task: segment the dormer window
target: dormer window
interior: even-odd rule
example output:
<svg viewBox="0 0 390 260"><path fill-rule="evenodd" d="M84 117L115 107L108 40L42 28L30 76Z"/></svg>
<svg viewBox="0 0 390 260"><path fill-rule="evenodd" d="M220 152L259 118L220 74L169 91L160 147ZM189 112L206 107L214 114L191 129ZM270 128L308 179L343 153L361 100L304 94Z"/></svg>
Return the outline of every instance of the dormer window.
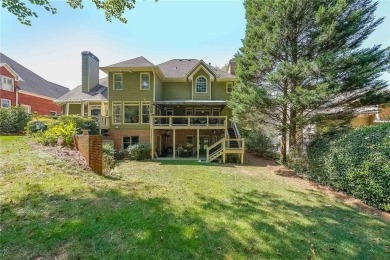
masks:
<svg viewBox="0 0 390 260"><path fill-rule="evenodd" d="M1 89L3 90L12 91L13 93L14 89L14 80L12 78L4 77L4 75L1 79Z"/></svg>
<svg viewBox="0 0 390 260"><path fill-rule="evenodd" d="M149 90L150 88L150 74L148 73L141 73L140 76L141 80L139 81L141 82L140 89L143 90Z"/></svg>
<svg viewBox="0 0 390 260"><path fill-rule="evenodd" d="M227 82L226 85L226 93L231 93L233 90L233 82Z"/></svg>
<svg viewBox="0 0 390 260"><path fill-rule="evenodd" d="M122 73L113 73L113 89L115 90L119 90L123 89L123 77Z"/></svg>
<svg viewBox="0 0 390 260"><path fill-rule="evenodd" d="M196 93L207 93L207 81L205 77L201 76L196 79Z"/></svg>

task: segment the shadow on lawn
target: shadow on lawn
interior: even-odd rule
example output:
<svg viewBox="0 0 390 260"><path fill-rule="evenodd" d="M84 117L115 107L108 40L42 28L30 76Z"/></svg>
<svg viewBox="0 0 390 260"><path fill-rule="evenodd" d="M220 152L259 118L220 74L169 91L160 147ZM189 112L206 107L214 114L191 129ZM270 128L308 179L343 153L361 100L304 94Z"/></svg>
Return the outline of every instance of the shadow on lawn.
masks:
<svg viewBox="0 0 390 260"><path fill-rule="evenodd" d="M156 197L144 198L128 195L117 189L104 190L91 187L87 198L84 191L70 195L60 194L49 195L43 192L39 186L31 187L31 193L17 204L9 201L2 204L1 218L3 231L0 239L3 252L10 257L35 259L39 257L81 259L89 258L152 259L174 259L277 258L302 259L316 255L324 258L355 259L360 258L365 259L374 258L371 250L384 250L385 237L388 227L385 223L360 214L351 209L343 207L310 207L282 200L274 195L253 191L244 193L236 191L232 197L220 200L200 194L196 195L197 200L181 212L167 199ZM136 195L140 187L128 187ZM367 234L369 230L371 238L380 239L372 242ZM363 223L366 229L360 229Z"/></svg>

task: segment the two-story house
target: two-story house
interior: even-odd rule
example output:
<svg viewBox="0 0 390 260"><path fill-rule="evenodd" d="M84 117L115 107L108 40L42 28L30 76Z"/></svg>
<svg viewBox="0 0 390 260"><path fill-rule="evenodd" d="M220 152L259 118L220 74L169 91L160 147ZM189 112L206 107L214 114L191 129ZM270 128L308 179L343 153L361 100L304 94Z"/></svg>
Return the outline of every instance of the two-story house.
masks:
<svg viewBox="0 0 390 260"><path fill-rule="evenodd" d="M2 53L0 53L0 101L1 99L0 108L6 108L18 105L24 107L29 112L36 112L43 115L55 115L61 113L61 107L52 101L68 92L68 88L55 84L46 80L15 61Z"/></svg>
<svg viewBox="0 0 390 260"><path fill-rule="evenodd" d="M231 121L231 111L227 103L235 85L235 76L203 62L203 60L189 59L175 59L156 65L143 57L139 57L99 68L109 76L99 82L98 75L99 58L89 52L82 52L82 85L71 91L56 101L62 104L65 114L76 114L99 117L100 128L108 130L108 137L113 140L115 149L125 149L131 145L143 142L151 144L152 150L152 157L168 157L174 159L180 157L211 161L219 157L225 161L226 155L230 153L239 154L243 161L244 140L240 138L237 128Z"/></svg>

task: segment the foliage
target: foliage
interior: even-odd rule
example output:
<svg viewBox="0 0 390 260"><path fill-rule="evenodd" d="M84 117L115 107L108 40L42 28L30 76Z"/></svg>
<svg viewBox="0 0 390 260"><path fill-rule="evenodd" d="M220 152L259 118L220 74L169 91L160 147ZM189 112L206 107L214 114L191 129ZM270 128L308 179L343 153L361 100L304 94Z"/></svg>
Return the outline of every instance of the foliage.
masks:
<svg viewBox="0 0 390 260"><path fill-rule="evenodd" d="M110 144L106 143L104 143L102 147L103 154L108 154L106 155L114 156L115 151L114 147Z"/></svg>
<svg viewBox="0 0 390 260"><path fill-rule="evenodd" d="M114 157L115 160L122 160L128 157L128 154L127 150L115 150Z"/></svg>
<svg viewBox="0 0 390 260"><path fill-rule="evenodd" d="M110 155L106 153L103 153L103 158L102 156L103 162L103 173L105 174L109 173L109 171L113 168L115 164L115 160L113 155Z"/></svg>
<svg viewBox="0 0 390 260"><path fill-rule="evenodd" d="M19 106L14 106L16 107L6 108L0 108L0 133L18 133L23 132L27 124L30 119L30 113L26 112L24 108Z"/></svg>
<svg viewBox="0 0 390 260"><path fill-rule="evenodd" d="M308 124L315 124L331 119L343 120L343 125L348 123L355 108L361 106L381 103L390 99L390 95L383 91L387 85L385 81L379 79L382 72L389 70L390 58L389 51L382 49L378 46L362 49L361 44L384 19L375 19L375 11L378 5L370 0L333 1L309 0L270 1L265 0L245 0L247 25L243 45L236 57L238 82L229 105L233 108L234 121L244 124L258 123L277 126L281 134L283 163L287 161L287 141L291 151L301 154L302 131Z"/></svg>
<svg viewBox="0 0 390 260"><path fill-rule="evenodd" d="M57 118L58 122L61 122L65 124L72 123L75 127L78 134L82 134L82 130L88 129L89 130L89 134L93 135L98 134L98 126L95 120L91 118L86 118L75 115L69 115L67 116L61 116Z"/></svg>
<svg viewBox="0 0 390 260"><path fill-rule="evenodd" d="M246 139L246 148L251 151L256 153L257 156L274 159L277 159L278 157L277 149L275 145L272 141L271 138L260 129L256 129L258 130L250 131L242 131L242 132Z"/></svg>
<svg viewBox="0 0 390 260"><path fill-rule="evenodd" d="M226 158L226 162L229 163L240 163L240 157L236 154L227 154Z"/></svg>
<svg viewBox="0 0 390 260"><path fill-rule="evenodd" d="M329 196L314 187L308 182L276 174L271 167L251 166L235 167L192 161L171 161L167 160L142 162L126 161L120 164L105 178L39 150L35 151L29 146L27 137L0 136L0 168L1 173L0 190L2 198L0 209L1 232L0 241L0 259L152 259L353 259L387 259L390 233L389 222L371 214L345 204L340 200Z"/></svg>
<svg viewBox="0 0 390 260"><path fill-rule="evenodd" d="M151 148L149 144L143 143L138 144L129 146L127 150L129 155L129 158L135 160L139 161L140 160L150 159L151 155Z"/></svg>
<svg viewBox="0 0 390 260"><path fill-rule="evenodd" d="M37 132L37 133L33 135L37 141L43 144L44 145L56 145L59 139L62 140L62 145L71 147L74 145L73 140L74 135L78 134L77 133L74 123L70 123L66 124L62 122L54 125L47 130L43 132Z"/></svg>
<svg viewBox="0 0 390 260"><path fill-rule="evenodd" d="M364 201L369 204L390 212L390 123L335 132L325 135L312 143L308 149L308 170L307 174L317 181L330 186L335 189L346 192Z"/></svg>
<svg viewBox="0 0 390 260"><path fill-rule="evenodd" d="M127 19L122 16L126 10L130 10L134 8L136 0L91 0L95 5L97 9L101 9L105 11L105 16L107 21L111 22L113 17L117 19L123 23L127 23ZM30 18L34 17L37 18L38 16L36 12L32 11L31 7L26 5L27 0L6 0L2 0L2 8L6 8L9 12L16 16L21 23L26 25L31 26L31 22ZM51 5L53 1L47 0L28 0L28 2L32 5L42 6L45 10L53 14L57 14L57 9ZM83 0L67 0L67 4L74 9L83 9Z"/></svg>

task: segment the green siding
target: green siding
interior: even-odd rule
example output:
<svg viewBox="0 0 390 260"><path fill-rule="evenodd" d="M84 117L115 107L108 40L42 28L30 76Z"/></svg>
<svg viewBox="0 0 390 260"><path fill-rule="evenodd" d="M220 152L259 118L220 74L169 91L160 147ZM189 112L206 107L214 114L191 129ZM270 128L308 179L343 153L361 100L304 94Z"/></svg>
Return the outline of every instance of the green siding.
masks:
<svg viewBox="0 0 390 260"><path fill-rule="evenodd" d="M163 98L163 85L161 80L156 74L155 81L155 100L162 100Z"/></svg>
<svg viewBox="0 0 390 260"><path fill-rule="evenodd" d="M153 79L154 76L152 71L141 71L150 73L150 90L140 90L140 72L123 72L123 90L113 90L113 73L109 73L109 94L110 116L112 116L112 102L122 102L122 119L124 114L123 102L136 101L141 104L141 101L149 101L151 105L153 101L154 92ZM147 124L135 124L129 125L123 124L123 119L120 125L120 129L149 129L151 125ZM115 129L116 125L111 125L110 128ZM141 106L140 107L140 113L141 111Z"/></svg>
<svg viewBox="0 0 390 260"><path fill-rule="evenodd" d="M81 115L81 104L69 104L69 115Z"/></svg>
<svg viewBox="0 0 390 260"><path fill-rule="evenodd" d="M226 83L228 82L212 82L212 93L211 91L212 100L229 100L230 96L230 93L226 93Z"/></svg>
<svg viewBox="0 0 390 260"><path fill-rule="evenodd" d="M189 82L164 82L163 85L163 99L166 100L191 100L191 83Z"/></svg>
<svg viewBox="0 0 390 260"><path fill-rule="evenodd" d="M210 100L210 81L210 77L208 73L202 69L201 69L194 75L192 83L193 89L192 87L193 95L193 100ZM207 82L207 92L205 93L196 93L196 79L201 76L203 76L206 78Z"/></svg>

